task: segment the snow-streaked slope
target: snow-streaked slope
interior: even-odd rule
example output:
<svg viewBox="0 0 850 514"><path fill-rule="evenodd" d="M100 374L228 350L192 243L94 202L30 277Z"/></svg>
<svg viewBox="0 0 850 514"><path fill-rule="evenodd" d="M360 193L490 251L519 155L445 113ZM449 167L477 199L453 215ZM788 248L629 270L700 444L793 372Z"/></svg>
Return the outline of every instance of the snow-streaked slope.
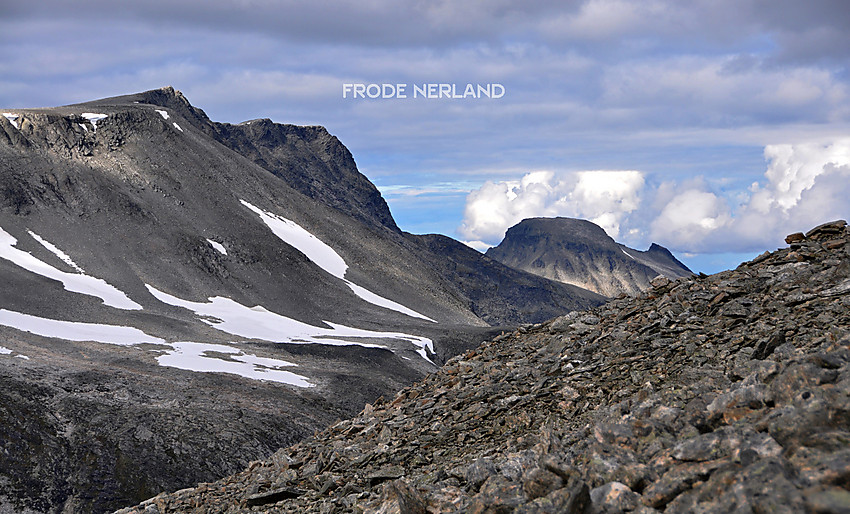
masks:
<svg viewBox="0 0 850 514"><path fill-rule="evenodd" d="M150 293L163 303L188 309L203 317L202 321L221 331L242 337L280 343L342 345L357 345L367 347L389 349L383 345L362 342L357 339L386 339L409 342L419 348L418 353L430 362L425 347L433 353L433 345L430 339L403 333L374 331L355 328L324 321L330 328L316 327L270 311L261 306L249 308L229 298L219 296L209 298L209 302L191 302L163 292L150 285L145 284Z"/></svg>
<svg viewBox="0 0 850 514"><path fill-rule="evenodd" d="M101 279L95 278L81 273L77 274L64 272L38 259L29 253L16 248L17 239L0 227L0 257L9 261L29 271L54 280L61 282L66 290L96 297L101 299L105 305L126 310L141 310L142 306L132 300L124 293ZM52 248L61 254L66 255L50 243ZM37 238L41 244L47 243L43 239Z"/></svg>
<svg viewBox="0 0 850 514"><path fill-rule="evenodd" d="M332 248L304 228L292 221L257 207L244 200L240 200L242 204L257 214L275 235L286 243L300 251L318 266L333 276L343 280L348 287L359 297L369 303L407 315L436 323L436 321L403 305L383 297L351 282L344 278L348 267L343 258Z"/></svg>
<svg viewBox="0 0 850 514"><path fill-rule="evenodd" d="M247 354L236 348L224 345L189 342L177 342L169 344L173 349L156 358L160 365L196 372L214 372L234 374L251 379L277 382L303 388L315 387L306 377L278 368L298 366L290 362ZM224 354L231 360L226 360L208 355L208 352Z"/></svg>
<svg viewBox="0 0 850 514"><path fill-rule="evenodd" d="M242 204L257 214L260 218L272 231L278 238L302 252L306 256L315 264L337 278L343 279L348 267L344 260L335 250L293 221L263 210L241 199Z"/></svg>
<svg viewBox="0 0 850 514"><path fill-rule="evenodd" d="M34 316L4 309L0 309L0 324L12 328L45 337L58 338L73 341L90 341L120 345L134 345L144 343L164 344L165 340L149 335L136 328L122 326L75 322L51 319Z"/></svg>
<svg viewBox="0 0 850 514"><path fill-rule="evenodd" d="M247 354L236 348L224 345L188 342L167 343L164 339L151 336L135 328L122 326L74 322L37 317L0 308L0 325L42 336L80 342L87 341L125 346L133 346L146 343L172 346L156 359L159 365L197 372L217 372L235 374L251 379L272 381L300 387L314 387L307 378L278 368L298 366L290 362ZM218 358L207 354L209 352L226 354L229 359ZM0 346L0 355L13 354L12 350ZM28 356L16 355L22 359L29 360Z"/></svg>
<svg viewBox="0 0 850 514"><path fill-rule="evenodd" d="M54 245L33 232L28 230L27 232L38 242L64 262L80 273L84 273L84 270L77 265L69 256Z"/></svg>

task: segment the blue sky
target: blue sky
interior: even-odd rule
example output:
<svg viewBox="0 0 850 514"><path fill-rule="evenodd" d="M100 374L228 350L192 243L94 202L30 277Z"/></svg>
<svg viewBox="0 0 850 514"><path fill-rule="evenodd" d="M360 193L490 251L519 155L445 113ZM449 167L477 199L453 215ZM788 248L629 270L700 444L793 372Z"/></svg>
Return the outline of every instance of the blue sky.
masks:
<svg viewBox="0 0 850 514"><path fill-rule="evenodd" d="M595 220L620 242L642 249L654 241L668 247L695 270L714 272L781 245L785 234L848 215L850 185L850 31L850 10L845 1L749 0L626 0L534 1L474 0L465 2L376 0L310 2L258 0L214 0L126 2L44 0L0 5L0 106L7 108L59 105L173 85L216 121L236 122L265 116L284 123L324 125L350 148L362 172L380 187L401 227L414 233L441 232L481 248L497 243L507 227L529 216L574 216ZM344 83L404 83L503 84L506 94L500 99L343 99Z"/></svg>

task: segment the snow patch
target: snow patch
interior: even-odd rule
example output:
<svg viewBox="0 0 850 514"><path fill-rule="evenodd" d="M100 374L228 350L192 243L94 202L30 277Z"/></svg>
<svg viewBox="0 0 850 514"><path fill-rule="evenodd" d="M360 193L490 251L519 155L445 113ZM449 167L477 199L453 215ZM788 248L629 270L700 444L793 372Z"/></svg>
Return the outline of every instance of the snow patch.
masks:
<svg viewBox="0 0 850 514"><path fill-rule="evenodd" d="M163 339L151 336L135 328L122 326L63 321L24 314L0 308L0 324L19 330L45 337L57 338L70 341L90 341L125 346L133 346L146 343L171 346L171 350L165 350L163 354L156 358L159 365L197 372L219 372L233 374L252 379L277 382L304 388L315 387L305 377L279 368L298 366L286 361L247 354L236 348L223 345L187 342L166 343ZM11 355L13 350L0 346L0 355ZM228 358L219 358L207 352L225 354ZM13 357L30 360L28 356L19 354Z"/></svg>
<svg viewBox="0 0 850 514"><path fill-rule="evenodd" d="M282 343L301 344L316 344L342 346L358 345L363 347L389 349L384 345L362 342L361 339L386 339L408 342L418 347L417 353L429 360L426 348L433 352L433 342L427 338L396 332L384 332L359 329L327 321L323 321L329 328L315 326L272 312L261 306L247 307L229 298L218 296L209 298L207 302L191 302L163 292L150 285L145 284L151 294L163 303L188 309L201 316L202 321L221 331L246 338Z"/></svg>
<svg viewBox="0 0 850 514"><path fill-rule="evenodd" d="M13 350L7 348L2 346L0 346L0 355L11 355L13 352ZM31 360L28 356L20 354L14 355L15 358L19 358L25 360Z"/></svg>
<svg viewBox="0 0 850 514"><path fill-rule="evenodd" d="M170 343L173 349L158 357L157 361L159 365L197 372L216 372L234 374L251 379L277 382L303 388L316 387L305 377L279 368L297 366L296 364L281 360L261 357L251 354L247 354L236 348L224 345L187 342ZM210 352L225 354L229 359L209 355Z"/></svg>
<svg viewBox="0 0 850 514"><path fill-rule="evenodd" d="M16 114L12 113L3 113L3 116L6 117L9 122L17 129L19 129L19 127L17 121L17 119L20 117Z"/></svg>
<svg viewBox="0 0 850 514"><path fill-rule="evenodd" d="M91 341L119 345L134 345L144 343L164 344L165 340L151 336L135 328L123 326L86 323L57 320L30 315L4 309L0 309L0 324L12 328L45 337L58 338L71 341Z"/></svg>
<svg viewBox="0 0 850 514"><path fill-rule="evenodd" d="M164 110L156 110L156 112L160 114L163 118L164 120L168 120L169 118L169 114Z"/></svg>
<svg viewBox="0 0 850 514"><path fill-rule="evenodd" d="M38 242L61 260L80 273L84 273L84 270L79 267L68 255L51 243L45 240L33 232L29 230L27 232Z"/></svg>
<svg viewBox="0 0 850 514"><path fill-rule="evenodd" d="M227 256L227 252L225 248L222 244L210 239L206 239L207 242L216 250L220 253Z"/></svg>
<svg viewBox="0 0 850 514"><path fill-rule="evenodd" d="M103 280L83 274L70 273L59 270L28 253L14 247L17 243L17 239L0 228L0 257L5 259L29 271L54 280L61 282L67 291L94 296L101 299L105 305L126 310L141 310L142 306L133 301L124 293Z"/></svg>
<svg viewBox="0 0 850 514"><path fill-rule="evenodd" d="M355 284L345 279L343 279L347 286L359 297L369 303L405 314L409 316L422 319L436 323L436 321L413 310L405 306L376 294L361 286Z"/></svg>
<svg viewBox="0 0 850 514"><path fill-rule="evenodd" d="M79 126L83 128L87 133L88 129L86 125L81 123L78 123Z"/></svg>
<svg viewBox="0 0 850 514"><path fill-rule="evenodd" d="M93 113L82 113L82 117L86 118L93 126L96 132L97 123L102 120L109 116L105 114Z"/></svg>
<svg viewBox="0 0 850 514"><path fill-rule="evenodd" d="M627 252L621 248L621 251L627 256L634 260L638 260L631 255Z"/></svg>
<svg viewBox="0 0 850 514"><path fill-rule="evenodd" d="M183 132L183 129L175 122L174 121L173 125L175 128L181 132Z"/></svg>
<svg viewBox="0 0 850 514"><path fill-rule="evenodd" d="M279 239L300 251L318 266L333 276L343 280L348 267L343 258L332 248L295 222L263 210L241 199L242 204L257 214Z"/></svg>
<svg viewBox="0 0 850 514"><path fill-rule="evenodd" d="M261 209L244 200L239 200L242 204L257 214L279 239L300 251L315 264L333 276L344 281L349 288L359 297L368 303L399 312L403 314L436 323L436 321L405 306L376 294L361 286L355 284L344 278L348 268L347 264L344 260L335 250L295 222Z"/></svg>

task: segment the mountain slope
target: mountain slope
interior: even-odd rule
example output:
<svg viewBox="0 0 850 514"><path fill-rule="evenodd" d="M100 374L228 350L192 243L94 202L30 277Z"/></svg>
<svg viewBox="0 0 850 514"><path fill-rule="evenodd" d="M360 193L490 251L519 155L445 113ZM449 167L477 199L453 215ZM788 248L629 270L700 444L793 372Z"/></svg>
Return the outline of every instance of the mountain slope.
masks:
<svg viewBox="0 0 850 514"><path fill-rule="evenodd" d="M569 218L533 218L524 220L507 231L504 239L498 246L488 249L486 255L506 265L557 281L578 286L609 297L615 297L620 294L636 295L650 286L650 281L659 274L673 279L688 276L693 273L666 249L653 243L647 251L634 250L616 242L600 227L589 221Z"/></svg>
<svg viewBox="0 0 850 514"><path fill-rule="evenodd" d="M375 189L356 169L348 151L323 129L271 125L257 134L250 128L224 138L227 126L213 123L177 91L165 89L57 108L3 110L0 127L0 348L0 387L4 392L1 440L14 442L0 459L0 510L99 512L234 471L341 418L433 371L438 363L500 331L490 325L535 320L538 307L549 312L599 304L600 298L529 275L490 261L459 285L451 266L414 237L399 232ZM474 298L475 288L488 280L517 281L526 289L545 284L546 296L522 299L522 311L505 311L513 286L492 289L489 299ZM338 175L351 193L346 202L325 186Z"/></svg>
<svg viewBox="0 0 850 514"><path fill-rule="evenodd" d="M372 230L422 258L432 272L443 280L441 287L448 290L479 318L492 325L540 322L566 310L581 309L602 303L603 298L590 292L572 287L563 287L481 257L462 244L444 237L432 235L422 236L400 232L389 212L388 206L374 185L358 171L350 152L322 127L303 127L274 123L266 119L254 120L234 125L210 121L203 111L192 106L180 92L167 88L118 98L126 102L135 101L167 106L181 113L197 127L224 145L283 179L289 186L307 196L318 200L371 226Z"/></svg>
<svg viewBox="0 0 850 514"><path fill-rule="evenodd" d="M582 288L545 279L504 265L457 241L442 235L408 235L408 239L428 249L424 255L431 256L430 263L442 272L469 300L470 309L484 320L496 324L507 321L514 324L540 322L551 318L566 310L581 310L603 303L604 297ZM563 287L568 288L568 295L564 294Z"/></svg>
<svg viewBox="0 0 850 514"><path fill-rule="evenodd" d="M765 254L732 270L709 276L657 281L654 288L635 298L623 297L586 313L576 313L498 337L448 362L437 373L362 412L235 475L172 494L163 494L121 513L162 512L549 512L844 512L850 502L848 484L850 444L850 229L840 220L791 238L792 247Z"/></svg>

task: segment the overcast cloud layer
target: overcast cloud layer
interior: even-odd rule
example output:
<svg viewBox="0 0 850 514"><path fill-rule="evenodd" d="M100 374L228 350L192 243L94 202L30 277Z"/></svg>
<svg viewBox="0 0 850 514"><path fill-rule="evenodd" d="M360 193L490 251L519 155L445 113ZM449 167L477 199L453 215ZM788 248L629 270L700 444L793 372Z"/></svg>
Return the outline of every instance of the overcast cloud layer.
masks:
<svg viewBox="0 0 850 514"><path fill-rule="evenodd" d="M694 268L709 271L735 265L740 256L781 245L784 234L848 214L849 122L850 9L845 1L751 0L676 1L672 0L506 1L411 1L385 0L318 2L255 0L214 0L125 2L44 0L37 2L4 2L0 7L0 106L7 108L58 105L173 85L216 120L235 122L265 116L280 122L324 125L350 148L362 171L382 189L402 227L413 232L441 232L465 240L496 244L507 227L528 216L580 216L596 221L621 242L644 248L653 240L681 254ZM507 91L503 99L342 99L342 83L501 83Z"/></svg>

